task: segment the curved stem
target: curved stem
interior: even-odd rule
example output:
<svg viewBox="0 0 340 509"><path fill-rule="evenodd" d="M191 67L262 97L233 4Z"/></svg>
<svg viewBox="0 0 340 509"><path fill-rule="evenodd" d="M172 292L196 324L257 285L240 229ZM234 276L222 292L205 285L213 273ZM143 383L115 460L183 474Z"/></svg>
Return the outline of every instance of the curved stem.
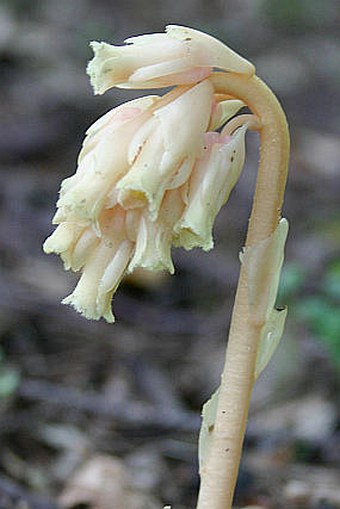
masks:
<svg viewBox="0 0 340 509"><path fill-rule="evenodd" d="M208 453L201 471L201 483L197 509L231 509L232 502L239 466L251 393L254 382L255 365L262 324L251 323L249 317L247 277L242 265L240 274L231 323L225 363L219 390L216 419L210 440ZM249 78L237 74L220 72L214 74L212 78L217 93L229 94L244 101L249 108L260 120L260 160L253 204L245 246L251 246L269 237L274 231L279 222L287 174L289 151L289 135L285 116L279 103L268 87L256 76Z"/></svg>
<svg viewBox="0 0 340 509"><path fill-rule="evenodd" d="M241 99L260 120L261 124L260 135L260 160L254 198L246 244L248 246L265 238L273 232L277 225L280 216L288 170L289 148L289 133L285 115L277 99L264 82L256 76L249 78L236 74L220 72L213 75L212 80L218 93L230 93L235 97Z"/></svg>

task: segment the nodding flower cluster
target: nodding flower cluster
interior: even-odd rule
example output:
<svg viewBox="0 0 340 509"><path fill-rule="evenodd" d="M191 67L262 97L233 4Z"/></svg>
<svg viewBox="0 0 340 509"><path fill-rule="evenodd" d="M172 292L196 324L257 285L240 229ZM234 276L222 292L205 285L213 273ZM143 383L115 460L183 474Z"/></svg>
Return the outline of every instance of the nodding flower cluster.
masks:
<svg viewBox="0 0 340 509"><path fill-rule="evenodd" d="M109 322L114 322L111 306L112 297L124 275L139 267L152 271L165 270L174 273L170 247L183 247L188 250L198 246L207 251L213 247L212 228L216 215L226 201L242 170L245 156L245 133L250 124L241 122L236 130L229 129L228 122L244 105L241 100L215 92L211 76L216 72L226 71L251 76L254 72L254 66L214 38L192 29L170 25L164 34L145 35L128 39L125 46L117 47L104 43L93 42L94 57L87 67L95 93L102 93L113 86L138 89L166 87L174 87L165 96L149 95L128 102L109 111L89 128L79 156L77 172L62 182L57 208L53 223L59 225L54 232L44 243L44 252L60 254L66 268L82 273L76 288L63 302L71 305L87 318L97 320L103 317Z"/></svg>

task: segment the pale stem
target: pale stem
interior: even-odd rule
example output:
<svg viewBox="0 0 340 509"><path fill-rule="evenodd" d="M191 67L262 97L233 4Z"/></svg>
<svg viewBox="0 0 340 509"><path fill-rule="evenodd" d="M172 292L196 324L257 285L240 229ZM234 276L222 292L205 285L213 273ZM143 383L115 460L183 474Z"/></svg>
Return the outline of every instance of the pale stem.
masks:
<svg viewBox="0 0 340 509"><path fill-rule="evenodd" d="M231 323L225 363L220 386L216 418L209 445L208 453L201 472L201 483L197 509L231 509L241 455L251 393L254 382L255 363L262 325L251 324L249 318L247 278L242 265L240 274ZM268 87L256 76L249 78L236 74L223 72L214 74L213 79L217 92L241 99L258 118L260 122L260 160L253 204L246 241L246 246L254 245L272 234L277 226L280 216L287 174L289 151L289 135L285 116L279 103Z"/></svg>

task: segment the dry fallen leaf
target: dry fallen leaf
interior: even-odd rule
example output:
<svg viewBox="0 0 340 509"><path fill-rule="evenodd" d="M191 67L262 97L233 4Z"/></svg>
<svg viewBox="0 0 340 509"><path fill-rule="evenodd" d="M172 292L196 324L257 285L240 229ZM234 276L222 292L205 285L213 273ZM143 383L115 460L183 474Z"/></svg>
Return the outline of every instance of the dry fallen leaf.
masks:
<svg viewBox="0 0 340 509"><path fill-rule="evenodd" d="M59 498L59 503L63 509L72 509L83 505L90 509L156 509L160 506L150 497L142 492L137 491L131 484L129 473L121 460L107 456L96 456L90 460L77 471L68 483Z"/></svg>

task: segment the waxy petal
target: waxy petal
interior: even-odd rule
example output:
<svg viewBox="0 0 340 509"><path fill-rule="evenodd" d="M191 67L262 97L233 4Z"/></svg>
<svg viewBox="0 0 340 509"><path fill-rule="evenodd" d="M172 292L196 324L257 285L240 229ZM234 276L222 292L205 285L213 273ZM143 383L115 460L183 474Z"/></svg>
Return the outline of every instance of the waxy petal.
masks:
<svg viewBox="0 0 340 509"><path fill-rule="evenodd" d="M46 254L55 253L60 254L68 250L74 244L76 240L79 236L83 229L83 227L77 223L61 223L57 228L45 241L43 245L43 249Z"/></svg>
<svg viewBox="0 0 340 509"><path fill-rule="evenodd" d="M183 211L184 203L182 199L180 190L176 189L167 192L162 203L157 221L153 221L148 215L142 215L140 221L137 233L135 252L128 269L130 273L137 267L155 271L166 270L171 273L175 273L171 255L173 228Z"/></svg>
<svg viewBox="0 0 340 509"><path fill-rule="evenodd" d="M90 44L95 56L89 63L87 69L95 94L102 94L108 89L114 86L121 85L129 80L129 77L138 69L142 67L164 62L169 59L176 59L181 53L184 57L184 49L179 41L167 38L165 34L153 34L153 41L148 44L137 44L131 40L127 40L126 46L116 46L108 44L104 42L99 43L95 41Z"/></svg>
<svg viewBox="0 0 340 509"><path fill-rule="evenodd" d="M118 205L113 211L109 211L101 217L101 228L102 236L97 242L95 249L92 249L84 264L82 271L82 275L73 293L64 299L62 303L69 304L82 314L87 318L97 320L103 316L109 323L115 321L110 306L112 296L123 276L130 261L133 249L132 243L126 239L125 222L125 213ZM84 242L92 240L89 238L85 238Z"/></svg>

